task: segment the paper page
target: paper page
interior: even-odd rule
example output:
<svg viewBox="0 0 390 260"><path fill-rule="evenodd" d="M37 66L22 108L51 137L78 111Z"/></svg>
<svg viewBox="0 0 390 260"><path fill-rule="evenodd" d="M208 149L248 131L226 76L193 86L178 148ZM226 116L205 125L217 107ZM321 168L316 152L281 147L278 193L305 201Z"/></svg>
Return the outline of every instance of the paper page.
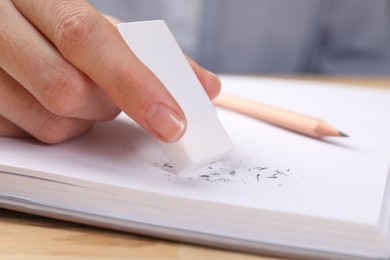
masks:
<svg viewBox="0 0 390 260"><path fill-rule="evenodd" d="M390 120L384 120L376 115L390 110L390 92L289 81L248 78L222 77L224 91L232 92L268 103L321 118L349 134L350 138L329 138L318 140L287 131L227 110L219 109L219 116L237 149L221 160L183 175L175 175L164 153L155 141L123 115L113 122L99 123L87 134L59 145L44 145L32 140L0 138L0 169L6 170L8 165L13 167L34 169L34 175L39 176L39 172L50 172L65 176L180 197L219 203L225 205L238 205L280 212L334 219L374 225L378 222L387 176L389 171L390 151Z"/></svg>

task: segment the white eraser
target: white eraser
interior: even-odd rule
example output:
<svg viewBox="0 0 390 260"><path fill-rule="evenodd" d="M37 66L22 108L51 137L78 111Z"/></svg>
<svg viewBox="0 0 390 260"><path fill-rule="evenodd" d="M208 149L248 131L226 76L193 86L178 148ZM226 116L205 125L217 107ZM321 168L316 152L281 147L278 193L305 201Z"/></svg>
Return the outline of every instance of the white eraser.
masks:
<svg viewBox="0 0 390 260"><path fill-rule="evenodd" d="M164 21L159 20L157 21L150 21L118 24L117 28L124 39L130 48L134 53L159 79L165 86L181 107L187 120L187 128L185 133L179 141L172 143L168 143L160 142L163 148L167 154L175 171L182 172L196 168L219 159L234 148L230 139L219 120L217 116L217 112L200 83L187 60Z"/></svg>

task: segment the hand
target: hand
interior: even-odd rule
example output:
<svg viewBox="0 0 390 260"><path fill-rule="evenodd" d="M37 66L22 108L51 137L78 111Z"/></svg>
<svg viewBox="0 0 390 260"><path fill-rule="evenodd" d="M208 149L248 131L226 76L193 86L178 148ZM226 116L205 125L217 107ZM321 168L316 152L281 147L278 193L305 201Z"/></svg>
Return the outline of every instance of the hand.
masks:
<svg viewBox="0 0 390 260"><path fill-rule="evenodd" d="M31 135L45 143L57 143L74 137L86 131L97 121L111 120L122 110L153 136L165 142L173 142L180 138L185 130L186 123L181 109L162 84L149 69L144 66L129 49L113 25L103 16L85 1L79 0L11 0L1 0L0 8L0 136L22 136ZM220 89L220 84L218 79L189 59L190 63L210 98L216 97Z"/></svg>

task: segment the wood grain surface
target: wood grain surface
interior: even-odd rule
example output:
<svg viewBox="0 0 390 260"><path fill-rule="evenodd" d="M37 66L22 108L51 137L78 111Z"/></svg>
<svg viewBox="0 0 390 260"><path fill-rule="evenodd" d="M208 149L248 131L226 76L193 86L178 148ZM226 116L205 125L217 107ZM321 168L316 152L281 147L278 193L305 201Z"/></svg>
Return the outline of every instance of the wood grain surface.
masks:
<svg viewBox="0 0 390 260"><path fill-rule="evenodd" d="M223 260L235 259L252 260L257 259L270 260L276 258L270 258L191 245L156 239L124 233L67 222L6 210L0 208L0 259L90 259L162 259L166 260L173 259L225 259Z"/></svg>

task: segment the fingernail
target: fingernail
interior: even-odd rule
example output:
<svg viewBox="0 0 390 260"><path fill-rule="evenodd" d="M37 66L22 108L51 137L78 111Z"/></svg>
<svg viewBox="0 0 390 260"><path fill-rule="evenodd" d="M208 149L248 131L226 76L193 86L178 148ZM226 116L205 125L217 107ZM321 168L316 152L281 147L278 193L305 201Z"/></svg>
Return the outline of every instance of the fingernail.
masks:
<svg viewBox="0 0 390 260"><path fill-rule="evenodd" d="M159 103L155 103L148 107L145 115L145 119L149 126L161 137L162 141L170 142L174 142L178 140L184 133L186 126L186 119L179 115L167 106Z"/></svg>
<svg viewBox="0 0 390 260"><path fill-rule="evenodd" d="M220 82L220 78L214 73L208 70L206 70L207 73L217 81Z"/></svg>
<svg viewBox="0 0 390 260"><path fill-rule="evenodd" d="M219 94L221 90L221 81L220 79L217 75L210 71L206 70L213 82L212 87L213 85L213 90L208 93L211 100L215 99Z"/></svg>

